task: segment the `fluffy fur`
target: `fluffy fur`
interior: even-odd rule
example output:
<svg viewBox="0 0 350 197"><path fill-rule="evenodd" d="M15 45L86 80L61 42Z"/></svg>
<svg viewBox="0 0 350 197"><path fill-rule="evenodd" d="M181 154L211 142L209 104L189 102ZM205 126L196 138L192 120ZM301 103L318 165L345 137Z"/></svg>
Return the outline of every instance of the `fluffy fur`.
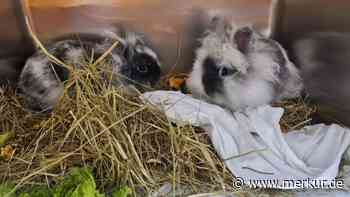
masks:
<svg viewBox="0 0 350 197"><path fill-rule="evenodd" d="M350 94L348 85L350 82L350 68L349 64L350 60L350 33L328 32L313 32L301 36L293 43L291 51L296 62L300 66L305 85L305 91L315 100L327 106L336 106L331 110L336 112L339 114L344 113L343 117L348 117L348 112L350 111L349 102Z"/></svg>
<svg viewBox="0 0 350 197"><path fill-rule="evenodd" d="M298 96L302 88L302 81L296 68L289 60L285 51L276 41L267 38L263 36L250 27L245 26L239 27L219 17L214 17L208 30L201 42L201 46L196 52L196 57L192 71L188 80L187 84L195 97L200 97L233 110L237 110L248 107L255 107L260 105L267 104L280 99L294 97Z"/></svg>
<svg viewBox="0 0 350 197"><path fill-rule="evenodd" d="M120 42L107 59L111 63L112 77L112 84L116 86L123 86L131 93L135 87L140 90L144 87L153 85L160 79L160 62L157 55L145 42L140 36L132 32L122 31L118 30L108 31L101 33L84 34L68 35L51 41L46 47L50 53L62 60L68 64L76 66L78 68L84 68L83 62L91 57L95 60L107 51L117 39ZM21 73L18 85L26 100L29 108L36 111L45 111L50 110L55 106L62 95L64 90L63 82L69 78L69 71L65 68L59 65L52 63L43 52L39 50L28 59Z"/></svg>

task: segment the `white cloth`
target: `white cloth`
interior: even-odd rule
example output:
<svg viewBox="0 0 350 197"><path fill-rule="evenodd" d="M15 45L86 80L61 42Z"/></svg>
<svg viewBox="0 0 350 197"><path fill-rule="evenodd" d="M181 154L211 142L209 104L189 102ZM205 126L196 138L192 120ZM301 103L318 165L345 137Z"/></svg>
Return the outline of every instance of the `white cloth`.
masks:
<svg viewBox="0 0 350 197"><path fill-rule="evenodd" d="M350 144L350 134L349 130L338 125L333 125L327 126L322 124L306 127L300 131L293 131L287 134L282 134L279 123L284 111L282 108L274 108L270 106L263 106L253 109L247 109L241 112L232 113L218 106L204 102L178 92L168 91L156 91L146 93L141 95L141 99L152 104L160 109L165 111L167 117L171 120L179 124L191 124L205 129L209 134L212 142L216 150L225 163L228 168L236 177L240 177L244 183L252 187L269 187L283 189L300 189L300 185L292 184L286 180L300 181L303 180L328 180L324 186L329 186L338 174L339 167L342 156ZM256 180L269 180L277 184L266 186L257 184ZM302 183L305 189L311 189L315 183L307 184L306 181Z"/></svg>

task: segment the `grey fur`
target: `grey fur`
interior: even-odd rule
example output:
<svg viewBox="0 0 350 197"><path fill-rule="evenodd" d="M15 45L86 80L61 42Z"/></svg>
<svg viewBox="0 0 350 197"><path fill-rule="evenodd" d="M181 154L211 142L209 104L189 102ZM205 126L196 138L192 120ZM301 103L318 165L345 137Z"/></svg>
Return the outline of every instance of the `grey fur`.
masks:
<svg viewBox="0 0 350 197"><path fill-rule="evenodd" d="M295 97L299 96L303 86L299 73L294 64L290 62L286 52L279 43L271 39L265 37L251 27L247 26L238 27L231 21L227 21L221 17L215 16L204 37L201 41L201 46L197 51L197 55L192 72L188 81L188 85L195 96L204 98L212 102L223 106L233 110L238 110L247 107L254 107L266 104L285 98ZM218 77L206 76L208 65L203 64L208 62L208 58L212 59L211 71L210 75L214 75L216 70L218 75L223 69L227 75ZM232 74L227 74L228 70Z"/></svg>
<svg viewBox="0 0 350 197"><path fill-rule="evenodd" d="M316 32L303 35L293 43L291 52L292 52L296 62L300 65L302 77L304 78L305 84L305 91L311 98L319 103L321 107L327 109L323 115L328 116L332 116L338 120L341 120L349 124L350 120L349 116L350 108L349 102L350 98L350 91L349 87L350 81L350 33L324 32Z"/></svg>
<svg viewBox="0 0 350 197"><path fill-rule="evenodd" d="M19 74L20 76L21 68L22 68L25 61L25 57L19 56L15 56L11 57L4 57L0 58L0 86L9 86L13 87L17 82Z"/></svg>
<svg viewBox="0 0 350 197"><path fill-rule="evenodd" d="M131 93L135 87L141 89L145 86L153 85L160 79L160 62L157 55L144 41L142 37L132 32L114 30L112 31L105 31L101 33L66 35L63 37L55 39L45 45L50 53L67 63L83 69L82 61L88 59L93 55L95 60L107 51L115 41L119 41L119 45L115 48L107 58L111 62L112 78L112 85L125 87ZM39 50L28 59L21 73L18 85L27 102L29 108L36 111L45 111L50 110L56 105L63 93L64 89L63 81L69 79L69 71L61 66L52 63L42 51ZM144 63L148 65L139 65ZM139 70L142 66L142 72Z"/></svg>

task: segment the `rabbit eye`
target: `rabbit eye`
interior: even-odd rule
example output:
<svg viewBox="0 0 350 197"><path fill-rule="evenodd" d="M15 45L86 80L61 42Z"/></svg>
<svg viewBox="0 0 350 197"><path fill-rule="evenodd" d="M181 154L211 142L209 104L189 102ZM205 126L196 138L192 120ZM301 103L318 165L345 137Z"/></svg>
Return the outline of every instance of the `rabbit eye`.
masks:
<svg viewBox="0 0 350 197"><path fill-rule="evenodd" d="M139 65L138 64L137 69L140 73L144 73L148 72L148 67L144 65Z"/></svg>
<svg viewBox="0 0 350 197"><path fill-rule="evenodd" d="M236 73L237 71L235 69L231 69L224 67L223 67L219 69L219 76L221 77L225 77L230 76Z"/></svg>

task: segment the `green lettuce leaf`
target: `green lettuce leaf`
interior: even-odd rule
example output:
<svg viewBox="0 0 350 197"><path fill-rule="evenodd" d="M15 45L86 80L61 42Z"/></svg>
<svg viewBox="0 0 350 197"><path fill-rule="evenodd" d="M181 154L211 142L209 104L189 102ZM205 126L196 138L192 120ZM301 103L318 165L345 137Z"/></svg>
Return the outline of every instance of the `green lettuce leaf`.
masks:
<svg viewBox="0 0 350 197"><path fill-rule="evenodd" d="M45 186L41 187L35 187L31 188L30 192L22 192L18 197L107 197L98 191L97 188L94 177L92 175L91 171L87 168L75 168L71 170L68 176L63 179L60 183L51 189L50 189ZM0 197L17 197L16 194L15 193L9 194L14 189L14 185L8 184L0 184ZM129 187L123 187L113 192L111 197L127 197L133 193Z"/></svg>
<svg viewBox="0 0 350 197"><path fill-rule="evenodd" d="M97 190L96 185L94 178L91 173L91 171L87 168L74 168L66 179L54 189L53 193L53 197L106 197Z"/></svg>
<svg viewBox="0 0 350 197"><path fill-rule="evenodd" d="M15 194L13 193L11 193L14 187L14 185L5 183L6 184L1 184L0 187L0 196L3 197L15 197Z"/></svg>
<svg viewBox="0 0 350 197"><path fill-rule="evenodd" d="M112 193L112 197L127 197L132 194L132 190L128 187L124 187L120 189L115 191Z"/></svg>
<svg viewBox="0 0 350 197"><path fill-rule="evenodd" d="M31 192L27 193L22 193L18 196L21 197L52 197L51 192L51 190L46 187L35 187L31 189Z"/></svg>

